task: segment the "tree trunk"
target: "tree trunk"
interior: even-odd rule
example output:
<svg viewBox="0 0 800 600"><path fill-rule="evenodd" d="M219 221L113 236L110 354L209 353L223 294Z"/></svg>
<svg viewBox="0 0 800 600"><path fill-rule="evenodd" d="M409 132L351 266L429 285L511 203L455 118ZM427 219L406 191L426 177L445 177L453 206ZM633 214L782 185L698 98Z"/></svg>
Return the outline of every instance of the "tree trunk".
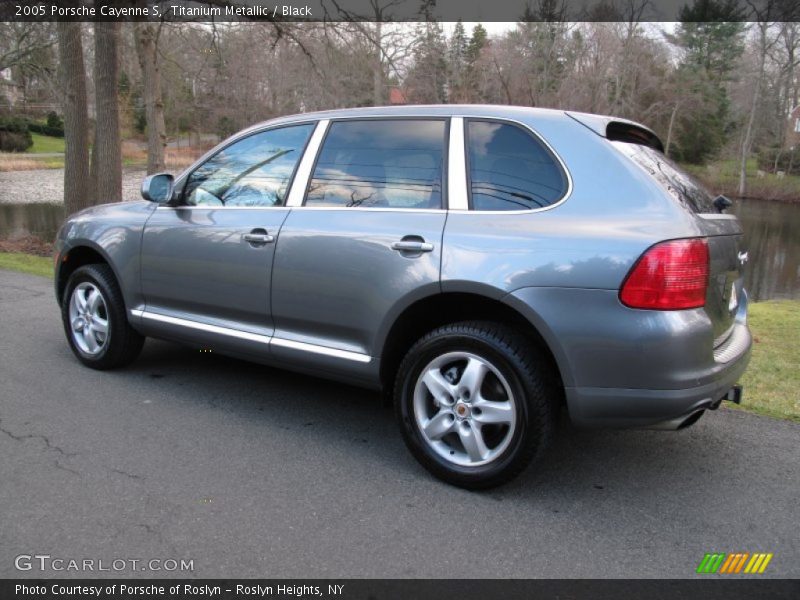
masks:
<svg viewBox="0 0 800 600"><path fill-rule="evenodd" d="M118 202L122 200L122 169L119 121L118 80L118 54L119 22L98 22L94 24L95 36L95 61L94 70L96 109L95 140L92 152L91 169L91 178L95 187L95 196L99 202Z"/></svg>
<svg viewBox="0 0 800 600"><path fill-rule="evenodd" d="M761 31L761 44L758 76L755 83L752 102L748 119L742 142L740 161L740 167L738 193L739 197L744 197L746 192L746 173L747 159L751 149L753 138L753 128L760 98L760 92L764 75L767 51L766 28L766 24L759 24Z"/></svg>
<svg viewBox="0 0 800 600"><path fill-rule="evenodd" d="M669 157L670 148L673 135L674 125L677 114L679 108L680 102L676 102L671 114L669 122L665 148L664 152L665 156Z"/></svg>
<svg viewBox="0 0 800 600"><path fill-rule="evenodd" d="M779 146L777 151L775 157L773 165L773 172L777 172L779 170L780 160L782 157L783 145Z"/></svg>
<svg viewBox="0 0 800 600"><path fill-rule="evenodd" d="M373 70L373 106L380 106L384 104L383 95L383 74L382 51L382 23L379 21L375 23L375 50Z"/></svg>
<svg viewBox="0 0 800 600"><path fill-rule="evenodd" d="M160 70L158 62L158 51L157 42L158 32L155 25L148 23L136 23L134 27L134 33L138 57L142 71L145 108L145 115L147 127L148 149L147 174L151 174L166 170L164 157L166 144L166 135L163 100L161 93Z"/></svg>
<svg viewBox="0 0 800 600"><path fill-rule="evenodd" d="M738 197L744 197L746 193L746 174L747 160L750 150L752 138L752 131L756 108L755 107L757 101L755 97L751 109L750 114L743 138L742 143L740 161L740 167L738 189ZM757 82L755 95L757 98L758 92L758 87L760 82Z"/></svg>
<svg viewBox="0 0 800 600"><path fill-rule="evenodd" d="M86 78L83 55L80 23L59 21L57 27L61 83L63 99L65 146L64 197L65 212L66 216L93 204L89 174L89 124L87 110Z"/></svg>

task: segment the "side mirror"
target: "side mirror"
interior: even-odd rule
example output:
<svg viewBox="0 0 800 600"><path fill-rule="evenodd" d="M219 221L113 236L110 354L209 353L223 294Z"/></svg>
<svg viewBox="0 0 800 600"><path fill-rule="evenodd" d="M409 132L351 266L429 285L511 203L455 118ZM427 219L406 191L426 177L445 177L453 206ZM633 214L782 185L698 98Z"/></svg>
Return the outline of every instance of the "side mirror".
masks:
<svg viewBox="0 0 800 600"><path fill-rule="evenodd" d="M161 173L148 176L144 179L141 188L141 194L144 199L153 202L161 204L168 202L172 199L174 178L171 174L165 173Z"/></svg>

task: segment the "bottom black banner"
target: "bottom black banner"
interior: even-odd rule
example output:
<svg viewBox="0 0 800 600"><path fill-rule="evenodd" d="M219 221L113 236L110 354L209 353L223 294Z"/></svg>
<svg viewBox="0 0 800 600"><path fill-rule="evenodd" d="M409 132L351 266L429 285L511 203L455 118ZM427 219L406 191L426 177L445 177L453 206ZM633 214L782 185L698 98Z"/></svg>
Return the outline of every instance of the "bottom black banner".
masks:
<svg viewBox="0 0 800 600"><path fill-rule="evenodd" d="M800 599L800 580L726 580L722 579L660 580L439 580L198 580L159 579L143 580L86 579L42 580L18 580L2 579L0 583L0 600L79 599L93 598L105 600L134 598L144 600L156 599L171 600L253 600L265 598L307 599L314 598L356 600L395 600L438 598L456 598L460 600L501 598L506 599L612 600L638 598L649 600L672 599L734 600L739 599Z"/></svg>

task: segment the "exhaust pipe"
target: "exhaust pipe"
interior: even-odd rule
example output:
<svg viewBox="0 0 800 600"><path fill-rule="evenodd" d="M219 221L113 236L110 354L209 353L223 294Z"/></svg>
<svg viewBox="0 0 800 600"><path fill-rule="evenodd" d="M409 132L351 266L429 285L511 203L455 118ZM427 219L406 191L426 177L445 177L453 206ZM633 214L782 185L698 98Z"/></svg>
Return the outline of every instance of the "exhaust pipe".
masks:
<svg viewBox="0 0 800 600"><path fill-rule="evenodd" d="M664 430L673 431L683 429L692 425L698 421L710 406L706 404L696 408L688 413L667 421L664 421L648 426L647 429L658 430Z"/></svg>
<svg viewBox="0 0 800 600"><path fill-rule="evenodd" d="M679 430L687 428L691 426L697 422L704 414L705 410L698 410L692 414L681 423L676 429Z"/></svg>

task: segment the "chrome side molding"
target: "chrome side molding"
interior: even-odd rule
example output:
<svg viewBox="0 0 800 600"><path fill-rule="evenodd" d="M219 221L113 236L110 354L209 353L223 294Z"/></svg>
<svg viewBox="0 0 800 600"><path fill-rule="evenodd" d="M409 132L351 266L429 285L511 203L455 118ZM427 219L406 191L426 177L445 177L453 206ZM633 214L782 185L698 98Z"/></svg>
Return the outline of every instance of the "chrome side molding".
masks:
<svg viewBox="0 0 800 600"><path fill-rule="evenodd" d="M357 352L343 350L271 336L253 333L225 327L170 316L138 309L131 309L130 316L211 333L280 347L363 363L368 363L373 360L369 355Z"/></svg>
<svg viewBox="0 0 800 600"><path fill-rule="evenodd" d="M141 310L130 310L132 316L139 317L145 319L207 332L265 344L269 344L271 340L271 336L262 335L194 321Z"/></svg>
<svg viewBox="0 0 800 600"><path fill-rule="evenodd" d="M371 357L365 354L306 343L289 340L283 338L273 337L272 342L273 345L291 349L324 355L363 363L367 363L371 362Z"/></svg>

